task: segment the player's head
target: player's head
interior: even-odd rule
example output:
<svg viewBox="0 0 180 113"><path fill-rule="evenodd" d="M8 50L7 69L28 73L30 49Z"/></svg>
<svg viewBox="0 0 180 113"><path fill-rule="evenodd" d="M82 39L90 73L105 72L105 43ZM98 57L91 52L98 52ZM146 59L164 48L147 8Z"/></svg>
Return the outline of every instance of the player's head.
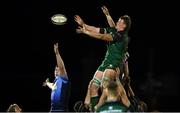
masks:
<svg viewBox="0 0 180 113"><path fill-rule="evenodd" d="M16 104L11 104L7 110L7 112L12 112L19 113L23 110Z"/></svg>
<svg viewBox="0 0 180 113"><path fill-rule="evenodd" d="M131 19L128 15L124 15L120 17L116 24L116 29L119 31L129 31L129 30L131 26Z"/></svg>
<svg viewBox="0 0 180 113"><path fill-rule="evenodd" d="M60 70L58 66L56 64L54 74L55 76L60 75Z"/></svg>
<svg viewBox="0 0 180 113"><path fill-rule="evenodd" d="M108 83L106 88L105 89L105 90L107 94L107 95L116 96L118 95L118 86L116 82L114 81L109 81L109 83Z"/></svg>

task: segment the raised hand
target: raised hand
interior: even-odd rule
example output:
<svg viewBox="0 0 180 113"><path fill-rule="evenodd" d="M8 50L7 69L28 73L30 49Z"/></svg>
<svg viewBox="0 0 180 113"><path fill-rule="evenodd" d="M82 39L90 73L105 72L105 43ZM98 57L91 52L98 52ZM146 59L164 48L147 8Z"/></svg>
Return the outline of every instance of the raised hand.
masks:
<svg viewBox="0 0 180 113"><path fill-rule="evenodd" d="M58 43L55 43L54 46L54 50L55 54L58 53Z"/></svg>
<svg viewBox="0 0 180 113"><path fill-rule="evenodd" d="M85 27L83 26L79 26L77 30L76 28L76 32L79 33L85 33Z"/></svg>
<svg viewBox="0 0 180 113"><path fill-rule="evenodd" d="M110 15L109 12L109 11L106 6L102 6L101 8L103 12L106 16Z"/></svg>
<svg viewBox="0 0 180 113"><path fill-rule="evenodd" d="M75 15L74 18L77 23L81 26L83 26L83 24L86 24L84 22L79 15Z"/></svg>

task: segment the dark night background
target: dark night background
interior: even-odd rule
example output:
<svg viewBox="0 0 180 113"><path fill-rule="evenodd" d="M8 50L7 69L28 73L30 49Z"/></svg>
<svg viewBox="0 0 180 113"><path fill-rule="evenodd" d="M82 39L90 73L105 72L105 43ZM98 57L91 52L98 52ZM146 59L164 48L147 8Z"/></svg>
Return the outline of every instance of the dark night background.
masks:
<svg viewBox="0 0 180 113"><path fill-rule="evenodd" d="M23 111L49 111L50 107L50 91L47 87L42 87L42 82L48 77L53 80L53 74L55 63L55 56L53 50L53 44L58 41L60 52L66 66L67 71L72 84L70 102L70 111L73 111L72 107L77 100L84 100L87 86L89 81L92 77L97 68L103 59L106 49L105 42L91 38L82 34L76 34L75 30L78 26L74 21L74 15L79 14L87 24L104 27L108 26L106 19L101 9L101 5L106 5L109 10L112 17L116 22L121 15L128 14L132 20L132 26L129 35L131 38L129 49L130 56L129 61L130 75L132 80L131 85L136 95L147 103L150 111L156 110L161 111L180 111L179 96L179 90L180 70L178 66L179 62L179 52L178 48L179 44L178 37L179 29L178 27L179 15L177 3L173 2L157 2L154 0L141 2L116 0L86 0L82 1L78 0L73 1L71 0L26 0L12 1L8 0L1 3L1 16L0 59L0 85L1 89L0 96L0 111L6 111L10 104L15 103L22 107ZM67 24L60 26L52 24L50 18L57 13L61 13L66 15L68 19Z"/></svg>

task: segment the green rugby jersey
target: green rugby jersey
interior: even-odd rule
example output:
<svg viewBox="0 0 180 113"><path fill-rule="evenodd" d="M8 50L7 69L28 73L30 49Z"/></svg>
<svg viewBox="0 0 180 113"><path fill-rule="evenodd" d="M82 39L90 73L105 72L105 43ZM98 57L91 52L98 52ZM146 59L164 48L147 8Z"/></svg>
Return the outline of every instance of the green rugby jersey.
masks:
<svg viewBox="0 0 180 113"><path fill-rule="evenodd" d="M129 108L119 102L105 102L102 106L97 109L96 112L103 113L117 113L130 111L127 109Z"/></svg>
<svg viewBox="0 0 180 113"><path fill-rule="evenodd" d="M114 28L104 28L99 32L104 33L110 33L112 35L113 41L108 42L107 45L107 49L106 54L101 66L99 67L100 71L104 71L107 67L111 68L115 68L120 66L123 62L124 57L126 52L127 52L128 44L129 39L128 34L127 32L120 32L118 31Z"/></svg>

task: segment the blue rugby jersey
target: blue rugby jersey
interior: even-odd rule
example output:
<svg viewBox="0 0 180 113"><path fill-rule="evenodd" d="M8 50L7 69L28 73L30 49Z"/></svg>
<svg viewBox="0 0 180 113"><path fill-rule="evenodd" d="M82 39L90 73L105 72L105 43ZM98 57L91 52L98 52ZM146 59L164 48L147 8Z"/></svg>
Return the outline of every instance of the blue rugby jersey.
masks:
<svg viewBox="0 0 180 113"><path fill-rule="evenodd" d="M69 90L70 90L69 87L69 82L67 78L64 78L60 76L56 76L56 77L53 83L56 85L54 90L52 90L51 95L51 111L65 111L69 108L67 108L68 106Z"/></svg>

